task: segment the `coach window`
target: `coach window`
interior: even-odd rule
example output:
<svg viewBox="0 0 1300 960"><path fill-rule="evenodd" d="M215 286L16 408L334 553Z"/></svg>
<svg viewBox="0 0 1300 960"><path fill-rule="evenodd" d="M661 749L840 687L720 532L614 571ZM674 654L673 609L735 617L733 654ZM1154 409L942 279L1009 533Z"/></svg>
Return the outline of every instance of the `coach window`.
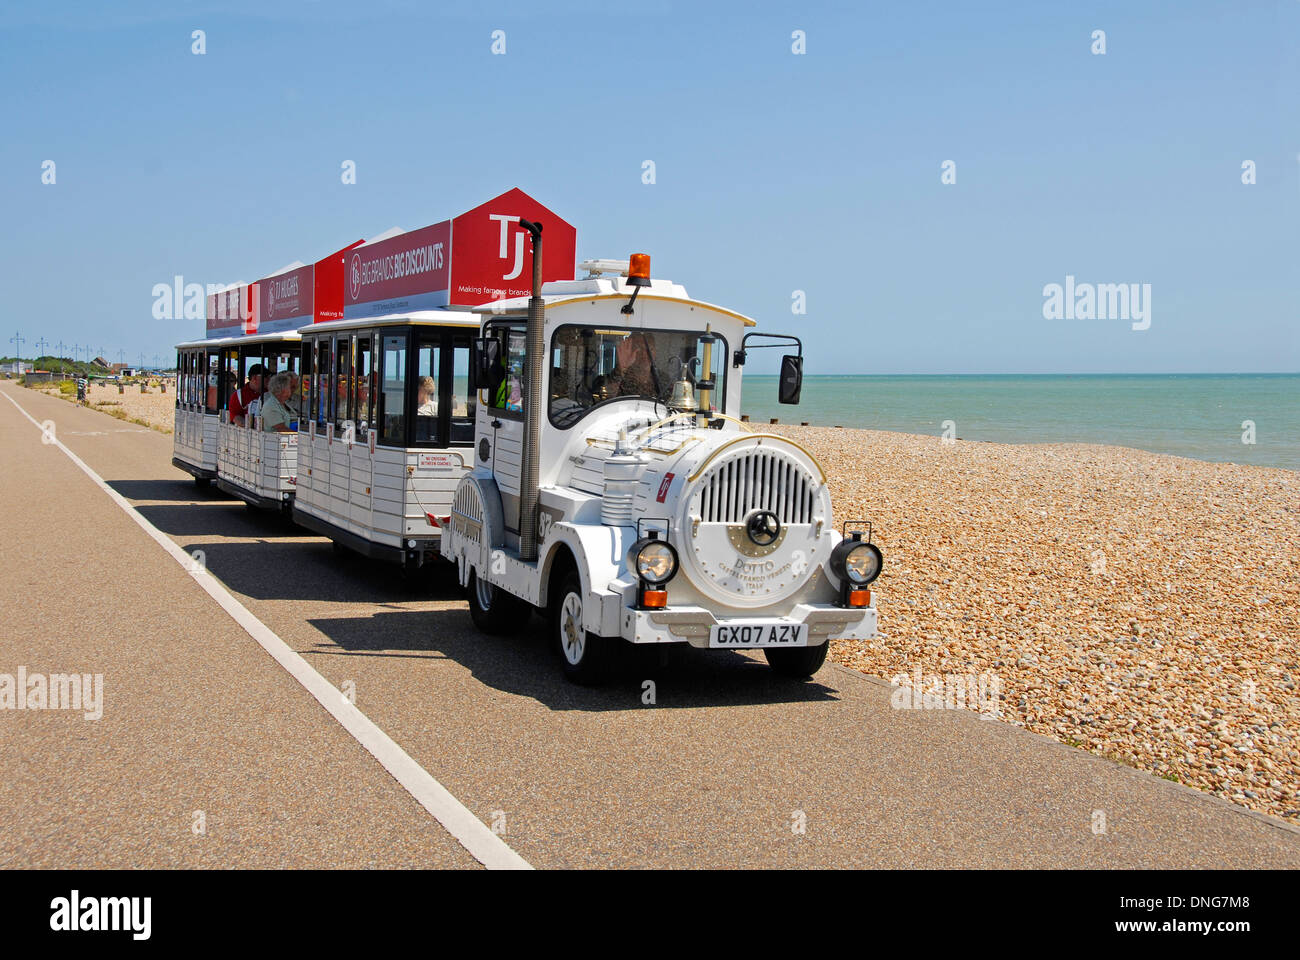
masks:
<svg viewBox="0 0 1300 960"><path fill-rule="evenodd" d="M450 385L448 390L450 423L450 444L455 445L463 443L472 444L474 437L477 395L471 388L469 375L470 353L472 337L468 334L454 334L452 338L451 355L446 362L447 369L443 379Z"/></svg>
<svg viewBox="0 0 1300 960"><path fill-rule="evenodd" d="M373 360L371 346L372 341L370 335L360 335L356 341L356 366L354 410L358 440L364 440L366 432L372 423L374 380Z"/></svg>
<svg viewBox="0 0 1300 960"><path fill-rule="evenodd" d="M334 388L335 408L333 416L336 431L343 431L349 421L353 420L353 413L351 407L354 355L354 338L350 335L341 335L336 338L335 355L335 379Z"/></svg>
<svg viewBox="0 0 1300 960"><path fill-rule="evenodd" d="M249 377L249 372L256 365L261 366L263 370L261 385L264 390L268 381L266 360L264 353L267 345L255 344L241 348L242 367L239 384L241 385L247 382ZM255 413L259 408L259 398L255 398L250 404L250 409ZM247 422L252 423L251 419Z"/></svg>
<svg viewBox="0 0 1300 960"><path fill-rule="evenodd" d="M222 382L220 388L220 406L223 411L229 411L229 401L233 393L242 386L242 368L240 352L237 348L229 348L222 351L223 360L222 365Z"/></svg>
<svg viewBox="0 0 1300 960"><path fill-rule="evenodd" d="M299 394L291 400L300 416L311 410L310 399L310 374L312 370L313 349L311 341L304 338L300 344L299 373Z"/></svg>
<svg viewBox="0 0 1300 960"><path fill-rule="evenodd" d="M441 331L417 328L416 367L414 377L414 429L413 444L441 446L443 433L439 428L441 417L439 398L441 375Z"/></svg>
<svg viewBox="0 0 1300 960"><path fill-rule="evenodd" d="M220 375L221 367L220 363L221 357L219 351L215 350L205 351L206 359L206 366L204 390L205 396L205 413L217 415L222 407Z"/></svg>
<svg viewBox="0 0 1300 960"><path fill-rule="evenodd" d="M385 334L382 338L380 377L381 385L379 418L380 422L380 442L389 446L406 447L405 433L407 392L407 337L404 330L401 334Z"/></svg>
<svg viewBox="0 0 1300 960"><path fill-rule="evenodd" d="M329 419L329 399L331 395L330 385L332 365L331 338L323 335L316 342L315 384L313 388L315 417L318 431L323 435Z"/></svg>

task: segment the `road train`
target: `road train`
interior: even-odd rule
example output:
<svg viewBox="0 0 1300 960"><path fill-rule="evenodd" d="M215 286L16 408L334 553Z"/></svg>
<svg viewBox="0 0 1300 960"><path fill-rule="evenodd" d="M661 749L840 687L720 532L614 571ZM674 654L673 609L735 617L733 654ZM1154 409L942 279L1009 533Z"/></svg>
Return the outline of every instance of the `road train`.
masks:
<svg viewBox="0 0 1300 960"><path fill-rule="evenodd" d="M739 416L744 365L752 349L793 345L781 361L780 402L797 404L802 382L802 345L796 336L757 333L753 319L689 296L680 284L650 276L649 256L586 261L573 271L573 240L561 229L544 233L558 267L544 255L543 227L564 222L517 190L469 212L500 228L491 283L463 284L473 294L455 293L456 260L476 255L452 242L448 276L396 277L413 258L387 248L416 245L429 274L438 270L430 233L411 231L343 249L318 272L345 290L343 311L309 311L269 331L256 320L274 312L257 286L234 293L242 329L229 333L230 310L210 303L208 339L179 344L174 464L255 507L287 512L294 521L351 549L410 571L438 561L466 590L473 623L487 633L515 632L536 611L547 617L565 676L577 683L599 682L625 645L683 644L706 649L760 649L777 673L806 678L822 667L830 639L874 637L877 613L870 588L884 561L869 532L836 530L826 475L812 454L788 438L753 431ZM231 397L259 368L294 420L266 430L258 407L232 417ZM372 301L360 300L367 277L381 282ZM316 277L317 301L332 302ZM392 279L407 281L394 297Z"/></svg>

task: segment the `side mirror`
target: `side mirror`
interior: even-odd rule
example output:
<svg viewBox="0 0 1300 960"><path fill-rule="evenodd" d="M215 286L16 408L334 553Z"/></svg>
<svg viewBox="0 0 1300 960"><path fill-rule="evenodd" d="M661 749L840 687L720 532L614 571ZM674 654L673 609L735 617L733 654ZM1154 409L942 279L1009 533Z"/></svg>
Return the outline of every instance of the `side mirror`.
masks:
<svg viewBox="0 0 1300 960"><path fill-rule="evenodd" d="M483 388L494 389L502 379L503 371L501 367L501 341L495 338L489 337L474 339L474 350L475 360L473 367L475 374L474 388Z"/></svg>
<svg viewBox="0 0 1300 960"><path fill-rule="evenodd" d="M784 355L782 359L779 381L779 404L799 404L802 382L802 357L795 355Z"/></svg>

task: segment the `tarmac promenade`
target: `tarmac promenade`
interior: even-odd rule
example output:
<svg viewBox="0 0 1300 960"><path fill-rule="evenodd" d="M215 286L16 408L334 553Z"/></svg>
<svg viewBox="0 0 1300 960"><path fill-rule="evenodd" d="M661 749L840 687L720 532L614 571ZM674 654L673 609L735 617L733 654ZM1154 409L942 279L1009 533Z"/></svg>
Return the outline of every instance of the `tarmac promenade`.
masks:
<svg viewBox="0 0 1300 960"><path fill-rule="evenodd" d="M0 560L0 867L479 867L483 864L296 678L121 507L15 406L15 401L188 555L200 550L207 570L242 604L523 860L534 867L1300 867L1300 829L968 711L892 710L888 684L830 664L807 684L781 680L751 653L683 651L666 666L638 659L607 688L573 688L561 678L539 619L514 639L479 636L450 578L439 571L413 589L392 570L332 549L329 542L194 484L170 464L171 438L5 382L0 387L0 496L6 508ZM103 676L99 720L82 710L4 708L3 676L73 673ZM655 703L644 703L645 681L654 681Z"/></svg>

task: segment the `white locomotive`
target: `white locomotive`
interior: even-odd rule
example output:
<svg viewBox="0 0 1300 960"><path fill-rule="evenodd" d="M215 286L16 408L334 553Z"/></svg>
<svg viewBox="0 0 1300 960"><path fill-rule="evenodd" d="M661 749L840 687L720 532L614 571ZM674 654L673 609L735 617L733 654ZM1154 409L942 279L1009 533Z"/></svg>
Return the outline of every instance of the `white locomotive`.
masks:
<svg viewBox="0 0 1300 960"><path fill-rule="evenodd" d="M827 478L814 457L791 439L755 432L739 420L742 372L747 348L754 320L690 297L680 285L649 277L649 257L585 262L588 278L540 284L540 227L523 221L534 240L534 295L475 308L485 316L474 359L478 397L473 468L459 481L440 552L455 565L477 627L493 634L518 630L533 609L548 615L566 676L582 684L600 679L619 644L686 643L699 648L762 648L771 667L789 676L808 677L823 665L830 638L869 638L876 633L876 612L868 586L881 572L881 551L858 532L844 540L834 527ZM781 402L797 402L802 378L801 353L782 358Z"/></svg>

